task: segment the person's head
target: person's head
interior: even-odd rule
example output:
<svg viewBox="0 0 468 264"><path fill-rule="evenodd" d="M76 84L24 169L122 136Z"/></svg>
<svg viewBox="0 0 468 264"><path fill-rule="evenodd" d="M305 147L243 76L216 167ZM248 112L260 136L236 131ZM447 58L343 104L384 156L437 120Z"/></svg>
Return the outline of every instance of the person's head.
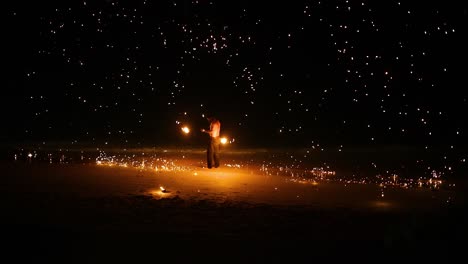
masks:
<svg viewBox="0 0 468 264"><path fill-rule="evenodd" d="M212 116L208 116L207 118L208 122L211 122L209 123L214 122L217 120L216 117Z"/></svg>

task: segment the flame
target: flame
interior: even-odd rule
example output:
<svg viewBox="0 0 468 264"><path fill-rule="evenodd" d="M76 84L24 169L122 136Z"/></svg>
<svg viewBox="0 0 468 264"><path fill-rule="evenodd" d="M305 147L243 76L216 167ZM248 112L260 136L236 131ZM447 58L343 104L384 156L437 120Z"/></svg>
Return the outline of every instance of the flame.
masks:
<svg viewBox="0 0 468 264"><path fill-rule="evenodd" d="M227 138L224 137L220 139L220 141L222 144L226 144L228 142Z"/></svg>
<svg viewBox="0 0 468 264"><path fill-rule="evenodd" d="M180 129L186 134L187 134L191 131L190 130L187 126L185 126Z"/></svg>

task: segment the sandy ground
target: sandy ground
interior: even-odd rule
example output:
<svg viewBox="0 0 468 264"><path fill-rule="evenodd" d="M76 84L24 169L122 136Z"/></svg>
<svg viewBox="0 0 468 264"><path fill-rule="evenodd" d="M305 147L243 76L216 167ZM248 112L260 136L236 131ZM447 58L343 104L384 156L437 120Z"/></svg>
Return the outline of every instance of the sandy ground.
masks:
<svg viewBox="0 0 468 264"><path fill-rule="evenodd" d="M39 162L10 161L2 162L1 199L3 240L8 243L4 250L17 260L48 262L52 261L84 263L159 261L192 261L201 259L211 262L253 262L298 260L308 262L320 257L327 259L340 258L346 256L362 258L377 255L397 258L408 254L417 257L429 256L436 253L447 257L456 255L467 240L465 193L461 188L432 190L427 188L404 188L323 180L303 182L257 169L262 165L251 162L249 166L237 166L235 161L225 163L218 169L207 169L199 159L188 157L175 164L167 161L136 166L98 165L94 162L54 164Z"/></svg>

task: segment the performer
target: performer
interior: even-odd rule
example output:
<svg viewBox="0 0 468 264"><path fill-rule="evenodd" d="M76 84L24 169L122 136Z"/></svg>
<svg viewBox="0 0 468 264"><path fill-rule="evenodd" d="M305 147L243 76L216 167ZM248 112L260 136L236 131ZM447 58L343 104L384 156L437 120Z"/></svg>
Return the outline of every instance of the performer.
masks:
<svg viewBox="0 0 468 264"><path fill-rule="evenodd" d="M210 124L210 130L206 131L208 130L202 129L201 131L208 134L210 136L210 140L207 149L207 166L210 170L214 165L215 169L219 167L219 159L220 137L220 129L221 125L219 120L215 117L208 117L207 119Z"/></svg>

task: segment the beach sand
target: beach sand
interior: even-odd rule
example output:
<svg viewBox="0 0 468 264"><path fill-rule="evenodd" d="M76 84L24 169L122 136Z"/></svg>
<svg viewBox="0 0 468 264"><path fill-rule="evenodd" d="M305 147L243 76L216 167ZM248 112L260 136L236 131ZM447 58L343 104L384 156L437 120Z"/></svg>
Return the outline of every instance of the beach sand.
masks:
<svg viewBox="0 0 468 264"><path fill-rule="evenodd" d="M288 262L295 260L310 262L318 258L332 259L339 258L385 256L389 258L410 255L419 258L439 254L447 259L460 253L459 249L467 240L465 191L458 189L401 188L368 183L360 184L343 181L301 181L257 169L263 165L252 160L248 166L239 166L227 161L218 169L207 169L195 154L173 164L164 160L165 165L129 166L125 167L110 163L98 165L94 162L51 164L45 162L5 161L1 163L2 177L1 183L2 236L7 246L2 249L17 262L22 261L76 263L165 261L252 262Z"/></svg>

